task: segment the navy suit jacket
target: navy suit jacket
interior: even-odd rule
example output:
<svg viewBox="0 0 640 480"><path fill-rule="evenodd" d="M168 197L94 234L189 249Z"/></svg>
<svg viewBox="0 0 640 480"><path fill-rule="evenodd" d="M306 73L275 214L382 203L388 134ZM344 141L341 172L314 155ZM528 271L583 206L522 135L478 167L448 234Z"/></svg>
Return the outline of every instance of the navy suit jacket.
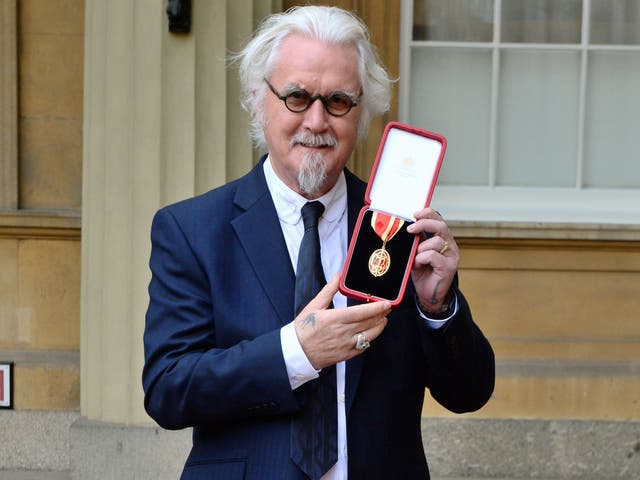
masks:
<svg viewBox="0 0 640 480"><path fill-rule="evenodd" d="M290 415L302 407L289 382L280 343L280 328L294 319L294 272L260 162L251 172L244 177L205 194L161 209L153 219L150 294L144 337L145 355L143 378L146 412L167 430L193 427L193 447L183 471L183 479L305 479L289 458ZM346 400L349 479L428 479L428 470L421 438L421 415L426 386L437 401L455 413L479 409L490 397L494 383L494 357L491 347L473 321L466 301L458 290L459 312L440 330L428 329L417 313L410 284L405 301L389 315L388 326L367 351L346 363ZM348 192L349 231L352 231L365 194L365 184L345 169Z"/></svg>

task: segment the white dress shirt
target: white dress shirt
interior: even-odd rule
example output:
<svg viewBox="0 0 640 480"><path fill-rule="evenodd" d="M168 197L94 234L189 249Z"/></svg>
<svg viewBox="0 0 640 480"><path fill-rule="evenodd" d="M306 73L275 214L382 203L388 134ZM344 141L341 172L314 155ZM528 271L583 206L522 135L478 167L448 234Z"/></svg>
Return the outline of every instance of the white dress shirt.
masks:
<svg viewBox="0 0 640 480"><path fill-rule="evenodd" d="M347 191L344 173L342 173L333 188L324 195L314 200L322 202L325 208L318 225L321 248L321 259L325 276L328 280L341 271L347 254L348 236ZM301 208L308 200L292 190L276 175L268 157L263 165L266 181L276 209L294 271L297 266L298 253L304 232L304 227L301 215ZM281 341L284 358L292 390L309 381L318 377L319 373L310 363L303 351L296 334L293 321L281 328ZM348 465L345 399L345 362L336 364L338 419L338 461L322 478L322 480L347 480ZM334 308L346 307L347 303L346 297L339 292L333 298ZM433 320L423 317L431 328L438 328L445 324L447 320Z"/></svg>

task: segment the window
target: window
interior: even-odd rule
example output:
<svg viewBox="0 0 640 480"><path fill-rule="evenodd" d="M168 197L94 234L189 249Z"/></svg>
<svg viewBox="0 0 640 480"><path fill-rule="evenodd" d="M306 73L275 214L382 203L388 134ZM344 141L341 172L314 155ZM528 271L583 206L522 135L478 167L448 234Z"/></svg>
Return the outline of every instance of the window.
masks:
<svg viewBox="0 0 640 480"><path fill-rule="evenodd" d="M531 222L640 225L640 95L636 94L640 83L640 0L405 0L402 5L401 71L400 78L400 120L444 135L449 142L434 202L450 220L502 222Z"/></svg>

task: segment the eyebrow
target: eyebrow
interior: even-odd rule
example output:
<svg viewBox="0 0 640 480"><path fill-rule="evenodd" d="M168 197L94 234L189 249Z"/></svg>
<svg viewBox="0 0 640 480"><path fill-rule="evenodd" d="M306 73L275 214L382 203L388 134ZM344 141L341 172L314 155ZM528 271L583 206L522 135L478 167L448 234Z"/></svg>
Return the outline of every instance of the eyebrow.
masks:
<svg viewBox="0 0 640 480"><path fill-rule="evenodd" d="M313 94L298 84L288 84L284 86L284 90L281 94L285 96L295 91L304 91L311 96L313 96ZM361 93L356 93L352 91L344 90L333 90L326 95L321 95L324 97L329 97L334 94L344 94L350 97L354 101L358 99L361 95Z"/></svg>

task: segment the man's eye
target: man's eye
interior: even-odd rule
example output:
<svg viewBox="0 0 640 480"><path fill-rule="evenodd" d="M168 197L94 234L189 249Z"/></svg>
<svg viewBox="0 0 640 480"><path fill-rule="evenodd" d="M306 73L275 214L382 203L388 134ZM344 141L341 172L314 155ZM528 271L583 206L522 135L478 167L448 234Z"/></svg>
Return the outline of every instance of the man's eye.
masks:
<svg viewBox="0 0 640 480"><path fill-rule="evenodd" d="M309 97L309 95L306 91L302 90L298 91L294 91L288 94L287 97L289 100L296 101L307 101Z"/></svg>
<svg viewBox="0 0 640 480"><path fill-rule="evenodd" d="M347 95L343 94L334 94L329 97L329 104L334 107L341 109L345 109L350 107L351 103L351 99Z"/></svg>

